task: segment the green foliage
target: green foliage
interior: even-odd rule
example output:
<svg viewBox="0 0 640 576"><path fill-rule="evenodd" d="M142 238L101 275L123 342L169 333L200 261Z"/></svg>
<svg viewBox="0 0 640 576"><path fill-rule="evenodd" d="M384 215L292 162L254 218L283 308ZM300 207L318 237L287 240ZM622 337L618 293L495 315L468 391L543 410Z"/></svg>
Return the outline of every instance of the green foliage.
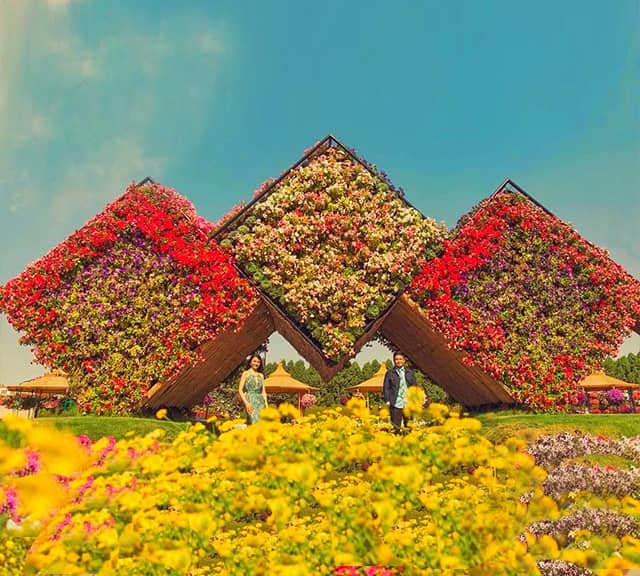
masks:
<svg viewBox="0 0 640 576"><path fill-rule="evenodd" d="M422 386L428 398L431 402L436 402L450 405L454 403L445 390L430 380L426 375L419 371L416 371L416 377L418 384Z"/></svg>
<svg viewBox="0 0 640 576"><path fill-rule="evenodd" d="M610 376L632 383L640 383L640 352L636 354L632 353L617 359L607 358L603 364L604 372Z"/></svg>
<svg viewBox="0 0 640 576"><path fill-rule="evenodd" d="M21 446L22 440L21 434L17 431L8 429L0 419L0 442L4 443L8 446L13 448L17 448Z"/></svg>
<svg viewBox="0 0 640 576"><path fill-rule="evenodd" d="M543 435L552 435L564 432L579 432L606 436L614 438L636 436L638 429L637 415L631 414L610 414L606 415L592 414L567 414L563 413L547 414L536 414L512 410L505 410L473 415L473 417L481 421L483 425L483 433L490 441L502 441L513 436L528 441Z"/></svg>
<svg viewBox="0 0 640 576"><path fill-rule="evenodd" d="M142 436L156 429L163 429L166 439L173 439L181 432L190 427L190 423L182 423L149 418L123 417L79 416L75 417L46 417L34 419L36 424L52 425L61 430L68 430L77 435L85 435L94 441L104 437L113 436L117 441L130 435ZM2 430L0 422L0 438L2 438Z"/></svg>
<svg viewBox="0 0 640 576"><path fill-rule="evenodd" d="M632 414L593 415L585 414L535 414L509 410L504 410L472 415L482 422L482 434L492 441L501 441L513 436L528 440L543 435L580 431L596 435L600 434L614 438L636 436L638 426L637 417ZM119 417L79 416L68 417L35 418L34 423L38 424L52 425L59 429L67 429L77 435L85 434L93 440L105 437L112 436L117 439L125 438L129 433L143 435L155 429L163 429L166 438L170 440L189 427L189 423L152 419ZM20 433L8 430L0 420L0 440L13 447L18 447L21 443ZM324 407L310 407L306 413L322 411Z"/></svg>
<svg viewBox="0 0 640 576"><path fill-rule="evenodd" d="M282 361L283 368L294 378L308 385L320 388L316 393L319 407L330 407L339 405L344 400L349 398L353 395L347 390L350 386L354 386L374 376L378 371L381 365L377 359L367 362L361 367L358 362L351 362L327 383L323 382L318 372L311 366L300 360L294 360ZM227 417L243 417L242 403L237 399L237 387L242 372L246 367L244 363L239 366L222 382L220 386L209 394L214 403L210 405L209 414L219 413ZM430 401L448 404L453 403L447 393L424 374L416 370L417 379ZM270 401L274 403L285 401L297 405L298 400L296 394L269 394ZM266 379L274 372L277 366L277 362L268 362L265 366L264 373ZM370 394L371 407L382 404L382 394ZM391 359L386 359L385 364L389 369L393 365Z"/></svg>

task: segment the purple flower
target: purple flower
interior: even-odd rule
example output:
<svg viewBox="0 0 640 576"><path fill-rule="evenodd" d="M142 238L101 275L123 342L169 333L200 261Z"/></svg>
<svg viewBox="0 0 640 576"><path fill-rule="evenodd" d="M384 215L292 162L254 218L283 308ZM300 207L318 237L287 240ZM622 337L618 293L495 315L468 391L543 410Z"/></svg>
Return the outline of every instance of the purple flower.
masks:
<svg viewBox="0 0 640 576"><path fill-rule="evenodd" d="M625 396L624 392L617 388L613 388L607 392L606 396L608 401L613 404L620 404L625 401Z"/></svg>
<svg viewBox="0 0 640 576"><path fill-rule="evenodd" d="M18 523L20 522L21 518L17 513L18 495L14 489L10 487L6 487L4 490L4 495L3 500L0 493L0 517L6 514L13 522Z"/></svg>

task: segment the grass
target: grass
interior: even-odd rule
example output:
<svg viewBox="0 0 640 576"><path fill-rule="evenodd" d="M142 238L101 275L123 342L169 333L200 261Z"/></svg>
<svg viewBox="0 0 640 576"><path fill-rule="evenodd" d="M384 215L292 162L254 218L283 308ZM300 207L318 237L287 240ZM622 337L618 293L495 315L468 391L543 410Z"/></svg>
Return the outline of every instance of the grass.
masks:
<svg viewBox="0 0 640 576"><path fill-rule="evenodd" d="M484 436L495 442L501 442L510 437L517 437L529 442L540 436L556 434L562 432L580 432L617 438L625 436L629 437L638 435L640 415L628 414L597 415L581 414L533 414L511 410L504 410L471 415L482 422ZM81 416L51 417L37 417L36 423L72 431L76 435L84 434L93 440L106 436L112 436L118 440L123 438L130 433L141 436L159 428L165 431L166 439L172 439L181 431L187 429L190 424L186 422L174 422L149 418L127 417ZM20 436L7 431L0 420L0 438L11 445L16 446Z"/></svg>
<svg viewBox="0 0 640 576"><path fill-rule="evenodd" d="M52 426L58 429L70 430L76 435L85 435L94 440L104 437L112 436L117 440L124 438L129 432L137 436L142 436L154 430L159 428L165 431L165 438L172 439L177 436L179 432L188 429L189 423L183 422L174 422L149 418L127 417L85 416L69 416L65 417L38 417L33 421L37 424ZM0 439L15 447L19 442L20 435L6 430L0 420Z"/></svg>
<svg viewBox="0 0 640 576"><path fill-rule="evenodd" d="M473 415L482 422L485 436L496 443L511 437L517 437L529 442L542 435L550 435L565 432L577 432L608 436L615 438L637 436L639 431L640 414L533 414L509 410Z"/></svg>

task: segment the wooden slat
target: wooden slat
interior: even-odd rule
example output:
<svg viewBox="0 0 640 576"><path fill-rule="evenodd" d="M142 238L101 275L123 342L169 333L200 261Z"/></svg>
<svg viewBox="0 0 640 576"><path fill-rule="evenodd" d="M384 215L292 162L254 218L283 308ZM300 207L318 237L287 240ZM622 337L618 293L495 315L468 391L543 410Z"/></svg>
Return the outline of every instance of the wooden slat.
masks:
<svg viewBox="0 0 640 576"><path fill-rule="evenodd" d="M343 370L348 361L355 356L368 341L375 335L395 304L389 307L387 311L374 321L368 329L355 341L353 354L345 357L336 363L332 362L311 343L307 339L293 322L279 310L269 302L264 300L274 321L275 328L319 374L324 382L328 382L331 378Z"/></svg>
<svg viewBox="0 0 640 576"><path fill-rule="evenodd" d="M157 384L151 388L144 405L155 409L164 406L190 407L201 401L205 394L217 386L252 352L265 342L274 331L274 323L261 297L256 306L240 326L222 332L214 339L203 344L201 350L205 360L187 367L173 380Z"/></svg>
<svg viewBox="0 0 640 576"><path fill-rule="evenodd" d="M334 375L338 373L343 367L338 364L331 364L317 348L311 344L293 323L279 310L269 302L265 300L265 304L270 313L274 323L275 330L281 334L303 358L307 360L311 366L317 370L322 379L326 382Z"/></svg>
<svg viewBox="0 0 640 576"><path fill-rule="evenodd" d="M409 358L415 366L446 391L458 402L467 407L476 407L495 404L513 404L514 402L506 387L476 367L470 367L462 362L465 353L448 348L445 338L433 326L425 314L404 294L392 309L380 328L381 333Z"/></svg>

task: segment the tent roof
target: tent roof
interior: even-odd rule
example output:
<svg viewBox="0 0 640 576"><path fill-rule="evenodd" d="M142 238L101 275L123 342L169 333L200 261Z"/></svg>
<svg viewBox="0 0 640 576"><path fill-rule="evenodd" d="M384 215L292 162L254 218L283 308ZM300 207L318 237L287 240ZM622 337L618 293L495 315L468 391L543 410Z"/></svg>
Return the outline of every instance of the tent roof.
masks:
<svg viewBox="0 0 640 576"><path fill-rule="evenodd" d="M69 383L64 373L60 372L51 372L30 380L21 383L16 385L11 385L7 386L8 391L19 392L46 393L54 394L57 393L66 393L69 387Z"/></svg>
<svg viewBox="0 0 640 576"><path fill-rule="evenodd" d="M640 384L630 383L610 376L601 371L597 371L584 378L580 383L578 387L588 390L607 390L614 387L627 390L640 388Z"/></svg>
<svg viewBox="0 0 640 576"><path fill-rule="evenodd" d="M356 385L348 387L347 390L365 392L369 392L378 393L382 392L384 379L387 369L386 365L383 363L376 374L372 377Z"/></svg>
<svg viewBox="0 0 640 576"><path fill-rule="evenodd" d="M269 377L264 380L264 386L266 391L270 393L300 393L310 391L318 390L319 388L308 385L292 377L283 367L281 362L279 362L274 372Z"/></svg>

